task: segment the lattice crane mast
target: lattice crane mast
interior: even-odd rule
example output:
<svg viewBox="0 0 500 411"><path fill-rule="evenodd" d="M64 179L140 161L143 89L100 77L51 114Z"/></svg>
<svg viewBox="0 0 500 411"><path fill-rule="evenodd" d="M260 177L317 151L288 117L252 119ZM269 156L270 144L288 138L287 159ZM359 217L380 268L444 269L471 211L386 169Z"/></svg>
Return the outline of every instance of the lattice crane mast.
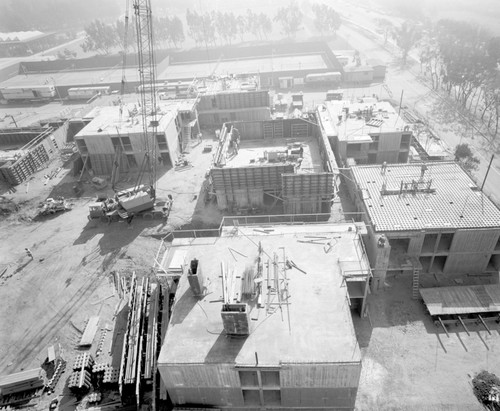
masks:
<svg viewBox="0 0 500 411"><path fill-rule="evenodd" d="M144 160L140 170L136 187L140 186L143 175L147 172L149 175L149 184L151 188L151 196L153 200L155 199L156 187L156 162L157 158L155 137L157 132L158 123L157 112L156 75L156 66L155 62L152 19L151 0L133 0L133 8L135 16L136 36L138 51L138 57L140 84L140 98L142 122L143 126Z"/></svg>
<svg viewBox="0 0 500 411"><path fill-rule="evenodd" d="M125 76L127 62L128 42L128 38L129 16L129 11L130 7L129 0L126 0L126 8L124 26L123 50L122 63L122 73L121 86L120 95L124 95L126 82L126 74Z"/></svg>

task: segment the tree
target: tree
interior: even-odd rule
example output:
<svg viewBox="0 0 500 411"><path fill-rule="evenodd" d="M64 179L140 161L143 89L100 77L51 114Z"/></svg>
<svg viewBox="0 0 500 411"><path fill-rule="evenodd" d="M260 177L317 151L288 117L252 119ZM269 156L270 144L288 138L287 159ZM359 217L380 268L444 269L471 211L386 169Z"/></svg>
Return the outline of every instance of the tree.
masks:
<svg viewBox="0 0 500 411"><path fill-rule="evenodd" d="M85 27L86 36L84 42L81 46L85 52L92 51L101 52L105 54L109 54L112 48L119 45L119 38L117 35L115 26L108 25L99 20L95 20Z"/></svg>
<svg viewBox="0 0 500 411"><path fill-rule="evenodd" d="M295 37L297 32L301 27L303 15L298 6L295 0L291 0L288 6L279 8L274 20L282 25L283 33L288 37Z"/></svg>
<svg viewBox="0 0 500 411"><path fill-rule="evenodd" d="M201 17L196 11L192 11L188 8L186 11L186 20L188 27L188 33L191 38L195 41L196 45L202 44L203 40L203 34Z"/></svg>
<svg viewBox="0 0 500 411"><path fill-rule="evenodd" d="M259 28L263 36L264 37L265 37L269 36L272 32L272 22L270 18L265 14L260 12L259 16L258 21Z"/></svg>
<svg viewBox="0 0 500 411"><path fill-rule="evenodd" d="M129 21L127 29L127 33L125 33L125 22L122 20L117 20L115 24L115 28L119 43L122 48L122 52L128 52L130 46L135 52L136 48L136 34L134 26L133 21ZM128 35L126 40L127 44L127 50L125 50L125 35Z"/></svg>
<svg viewBox="0 0 500 411"><path fill-rule="evenodd" d="M240 37L240 41L243 42L244 40L244 35L250 32L249 25L248 21L244 15L238 15L237 20L237 30L238 34Z"/></svg>
<svg viewBox="0 0 500 411"><path fill-rule="evenodd" d="M455 160L461 164L467 171L477 170L479 163L480 162L478 158L474 156L468 144L463 143L456 146L455 151Z"/></svg>
<svg viewBox="0 0 500 411"><path fill-rule="evenodd" d="M402 51L402 60L403 64L406 64L409 51L413 48L420 37L420 33L417 27L413 24L407 21L402 23L400 27L395 27L393 31L393 36L397 44Z"/></svg>
<svg viewBox="0 0 500 411"><path fill-rule="evenodd" d="M319 4L315 3L312 7L315 17L314 22L316 27L320 32L322 36L325 34L336 34L336 32L340 27L341 23L341 19L339 14L331 7L324 4Z"/></svg>
<svg viewBox="0 0 500 411"><path fill-rule="evenodd" d="M167 33L169 41L173 43L176 48L185 41L184 31L182 22L178 16L175 16L168 20Z"/></svg>
<svg viewBox="0 0 500 411"><path fill-rule="evenodd" d="M500 379L494 374L486 371L482 371L473 378L472 383L474 394L480 403L489 410L500 410Z"/></svg>

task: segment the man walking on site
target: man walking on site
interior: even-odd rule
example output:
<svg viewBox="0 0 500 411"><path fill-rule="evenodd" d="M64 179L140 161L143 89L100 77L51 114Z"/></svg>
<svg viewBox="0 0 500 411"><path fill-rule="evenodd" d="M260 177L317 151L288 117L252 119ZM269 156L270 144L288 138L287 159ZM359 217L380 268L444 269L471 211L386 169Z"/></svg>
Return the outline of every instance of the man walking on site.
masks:
<svg viewBox="0 0 500 411"><path fill-rule="evenodd" d="M31 258L32 259L34 258L32 253L30 249L29 248L25 248L25 250L27 254L27 256Z"/></svg>

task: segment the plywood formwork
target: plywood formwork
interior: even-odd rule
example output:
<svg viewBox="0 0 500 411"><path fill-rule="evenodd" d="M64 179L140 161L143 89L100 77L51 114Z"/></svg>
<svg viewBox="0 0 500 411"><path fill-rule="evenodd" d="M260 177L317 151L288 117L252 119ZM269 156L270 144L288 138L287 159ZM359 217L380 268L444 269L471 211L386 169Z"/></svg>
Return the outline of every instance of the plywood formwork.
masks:
<svg viewBox="0 0 500 411"><path fill-rule="evenodd" d="M329 207L334 191L333 173L326 173L303 174L282 174L282 195L284 207L284 212L288 214L313 213L319 213L323 212L323 208Z"/></svg>
<svg viewBox="0 0 500 411"><path fill-rule="evenodd" d="M228 192L237 189L249 189L253 188L270 189L281 188L281 178L282 174L293 173L295 167L291 164L285 165L266 165L258 167L221 168L212 168L210 172L211 173L212 183L216 191L221 190Z"/></svg>
<svg viewBox="0 0 500 411"><path fill-rule="evenodd" d="M222 110L242 109L260 107L269 107L270 102L269 99L269 92L265 89L260 91L234 91L220 92L213 94L209 94L201 95L198 107L199 112L209 111L215 108Z"/></svg>
<svg viewBox="0 0 500 411"><path fill-rule="evenodd" d="M9 155L9 151L4 152L0 157L0 177L12 185L17 185L26 180L52 158L58 154L64 143L68 126L68 122L52 126L33 128L8 129L0 130L0 148L10 148L17 147L20 149L13 151L15 155Z"/></svg>

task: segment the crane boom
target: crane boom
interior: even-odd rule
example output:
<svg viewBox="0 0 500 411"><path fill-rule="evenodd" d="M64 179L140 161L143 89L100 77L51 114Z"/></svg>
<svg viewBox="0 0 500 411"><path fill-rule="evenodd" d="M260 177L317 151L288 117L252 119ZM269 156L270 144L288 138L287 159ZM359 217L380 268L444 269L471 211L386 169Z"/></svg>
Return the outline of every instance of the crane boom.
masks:
<svg viewBox="0 0 500 411"><path fill-rule="evenodd" d="M130 7L129 4L129 0L127 0L126 3L125 19L124 26L123 52L122 61L122 74L121 87L120 94L123 95L125 91L126 78L125 74L127 61L128 41L128 37L129 15L129 11Z"/></svg>
<svg viewBox="0 0 500 411"><path fill-rule="evenodd" d="M138 50L139 75L140 81L140 94L141 112L143 128L143 138L145 155L136 186L141 184L142 175L147 171L149 174L149 183L152 189L152 196L154 200L156 189L156 141L155 141L158 124L157 113L157 98L155 85L156 79L156 66L155 62L152 20L151 0L134 0L133 5L136 27L136 34Z"/></svg>

